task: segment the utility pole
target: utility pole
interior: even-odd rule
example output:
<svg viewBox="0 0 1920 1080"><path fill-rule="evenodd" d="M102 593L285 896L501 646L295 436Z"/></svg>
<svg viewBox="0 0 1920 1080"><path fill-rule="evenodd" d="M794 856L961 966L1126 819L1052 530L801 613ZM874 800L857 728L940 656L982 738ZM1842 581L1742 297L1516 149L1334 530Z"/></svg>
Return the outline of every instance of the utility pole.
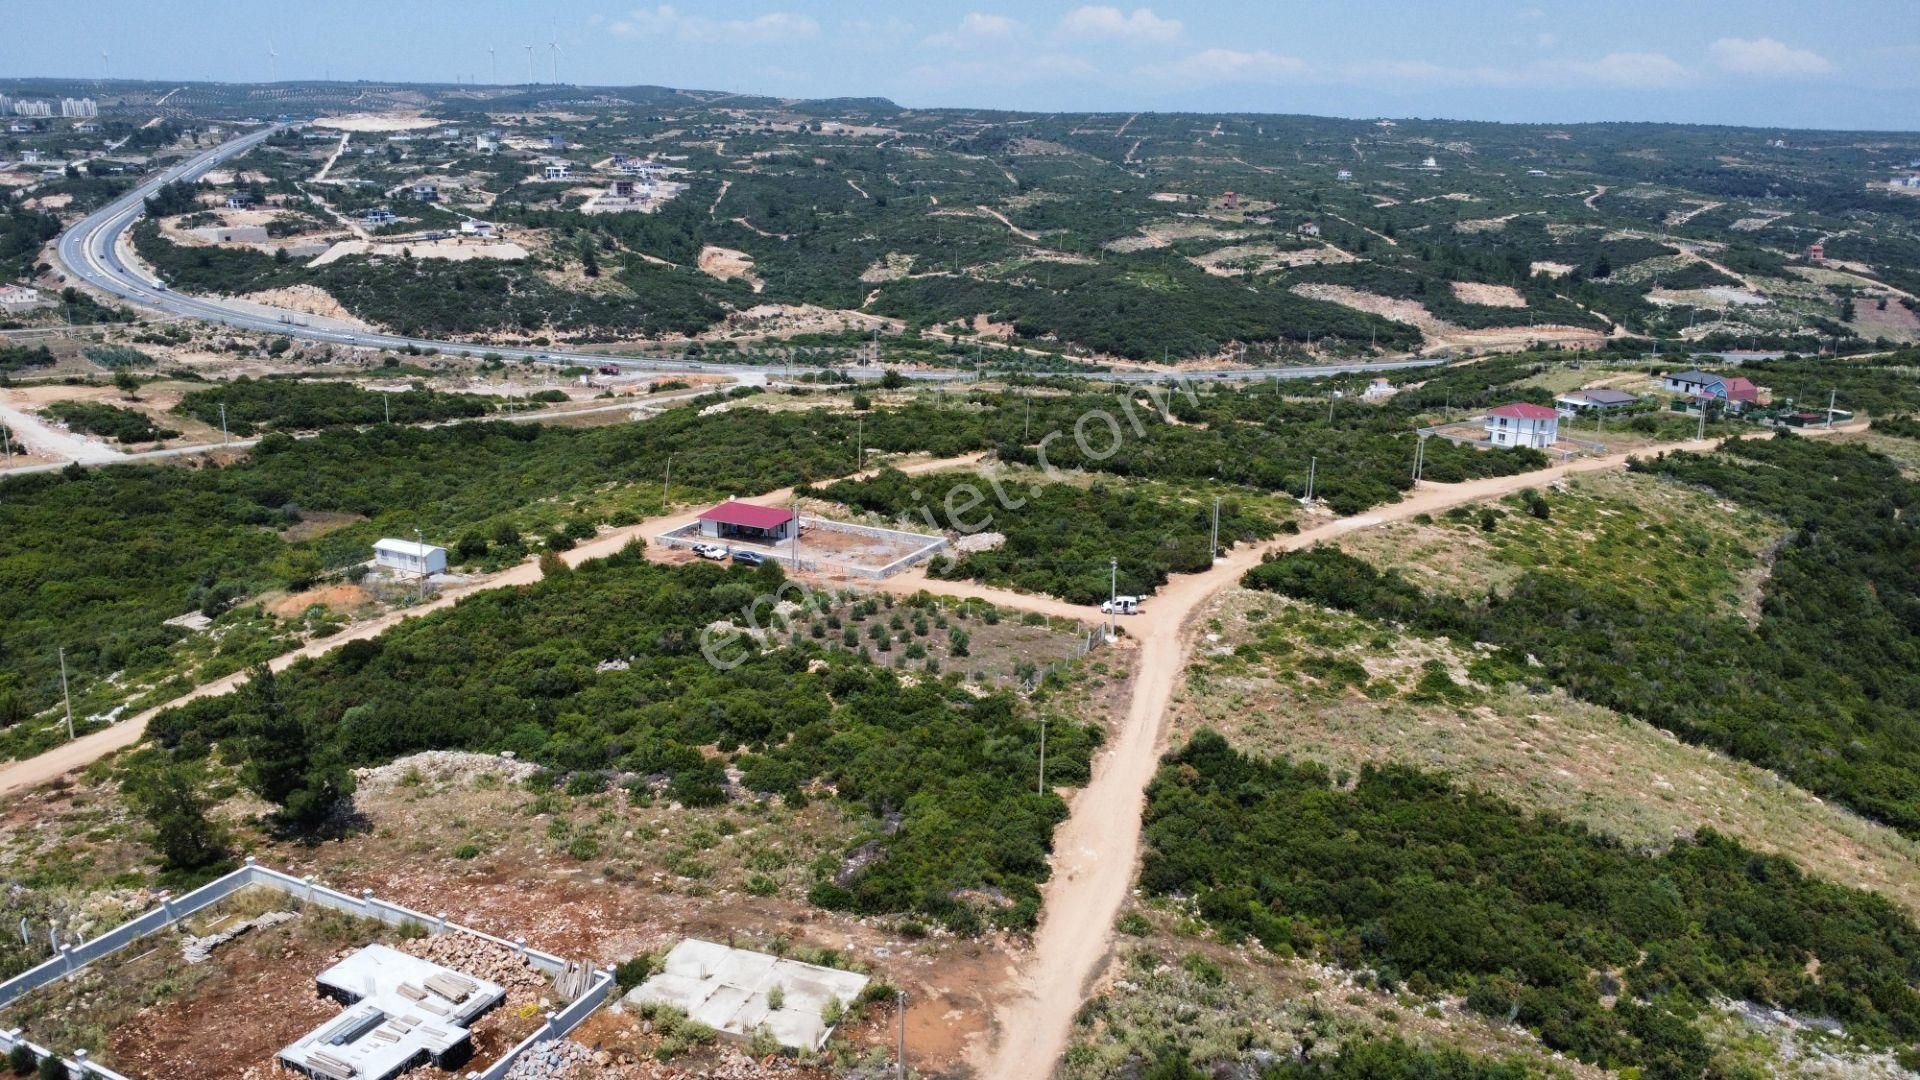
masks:
<svg viewBox="0 0 1920 1080"><path fill-rule="evenodd" d="M1023 430L1023 444L1029 440L1031 424L1031 400L1029 391L1023 390L1022 396L1025 407L1025 422Z"/></svg>
<svg viewBox="0 0 1920 1080"><path fill-rule="evenodd" d="M666 463L665 476L663 482L663 513L670 504L671 465L674 454L670 451Z"/></svg>
<svg viewBox="0 0 1920 1080"><path fill-rule="evenodd" d="M1041 718L1039 753L1039 775L1038 794L1044 796L1045 790L1045 761L1047 717L1043 714Z"/></svg>
<svg viewBox="0 0 1920 1080"><path fill-rule="evenodd" d="M1837 387L1830 390L1830 397L1826 420L1826 428L1830 430L1833 426L1834 412L1837 396Z"/></svg>
<svg viewBox="0 0 1920 1080"><path fill-rule="evenodd" d="M1337 399L1337 391L1330 391L1328 421L1329 425L1333 423L1335 406Z"/></svg>
<svg viewBox="0 0 1920 1080"><path fill-rule="evenodd" d="M1312 499L1317 470L1317 455L1310 459L1310 469L1305 494L1303 498L1303 503L1310 504Z"/></svg>
<svg viewBox="0 0 1920 1080"><path fill-rule="evenodd" d="M1220 550L1218 541L1219 531L1219 518L1221 498L1216 495L1213 503L1212 526L1210 546L1210 561L1218 559Z"/></svg>
<svg viewBox="0 0 1920 1080"><path fill-rule="evenodd" d="M905 1026L906 1010L906 992L902 989L896 991L898 1022L897 1080L907 1080L906 1054L906 1030Z"/></svg>
<svg viewBox="0 0 1920 1080"><path fill-rule="evenodd" d="M70 693L68 683L67 670L64 659L64 645L58 648L63 698L65 706L66 723L69 741L73 740L75 735Z"/></svg>
<svg viewBox="0 0 1920 1080"><path fill-rule="evenodd" d="M800 554L799 550L800 536L800 522L797 511L797 491L790 495L790 507L792 534L791 554L792 560L792 568L797 572L800 568Z"/></svg>
<svg viewBox="0 0 1920 1080"><path fill-rule="evenodd" d="M1420 480L1424 462L1424 449L1428 436L1421 433L1418 437L1412 480L1417 485Z"/></svg>
<svg viewBox="0 0 1920 1080"><path fill-rule="evenodd" d="M857 471L864 471L864 454L863 423L864 417L856 417L857 459Z"/></svg>
<svg viewBox="0 0 1920 1080"><path fill-rule="evenodd" d="M228 444L229 438L228 427L226 413L226 407L224 403L220 403L219 408L222 432L222 443L224 448Z"/></svg>
<svg viewBox="0 0 1920 1080"><path fill-rule="evenodd" d="M1108 614L1107 639L1112 642L1114 635L1114 611L1117 607L1117 558L1110 558L1110 599Z"/></svg>
<svg viewBox="0 0 1920 1080"><path fill-rule="evenodd" d="M1704 440L1704 426L1708 404L1707 400L1703 399L1698 402L1699 418L1697 440Z"/></svg>
<svg viewBox="0 0 1920 1080"><path fill-rule="evenodd" d="M428 575L428 563L424 541L423 530L416 528L416 541L418 548L417 553L420 560L420 575L418 589L420 599L424 600Z"/></svg>
<svg viewBox="0 0 1920 1080"><path fill-rule="evenodd" d="M11 468L12 462L12 455L10 437L10 429L7 429L4 425L0 425L0 442L4 442L6 465Z"/></svg>
<svg viewBox="0 0 1920 1080"><path fill-rule="evenodd" d="M383 406L385 417L385 423L391 425L390 395L390 391L382 390Z"/></svg>

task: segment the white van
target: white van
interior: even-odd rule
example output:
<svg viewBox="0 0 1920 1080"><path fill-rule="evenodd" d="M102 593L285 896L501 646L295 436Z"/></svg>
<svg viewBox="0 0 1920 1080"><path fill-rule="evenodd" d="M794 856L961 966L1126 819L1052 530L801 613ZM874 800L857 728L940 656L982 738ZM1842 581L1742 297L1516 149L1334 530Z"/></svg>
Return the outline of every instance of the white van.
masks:
<svg viewBox="0 0 1920 1080"><path fill-rule="evenodd" d="M1101 604L1101 613L1106 614L1116 614L1129 615L1138 614L1140 610L1140 598L1132 596L1118 596Z"/></svg>

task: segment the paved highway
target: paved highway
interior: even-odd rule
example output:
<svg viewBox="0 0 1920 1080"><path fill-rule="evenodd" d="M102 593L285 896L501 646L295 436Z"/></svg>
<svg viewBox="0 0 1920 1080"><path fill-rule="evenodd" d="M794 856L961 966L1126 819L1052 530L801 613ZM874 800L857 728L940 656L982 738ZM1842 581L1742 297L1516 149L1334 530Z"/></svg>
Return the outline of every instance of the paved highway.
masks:
<svg viewBox="0 0 1920 1080"><path fill-rule="evenodd" d="M294 311L280 311L262 304L180 294L133 267L120 255L119 241L144 212L144 199L168 182L198 179L217 166L268 139L285 125L273 125L231 140L168 169L120 199L83 219L61 236L57 248L58 258L72 277L114 296L170 315L198 319L237 328L350 347L377 349L432 348L444 353L477 356L489 353L548 364L614 364L626 369L747 375L768 373L768 367L622 358L558 348L533 349L408 337L371 331L342 329ZM1411 368L1444 363L1434 358L1411 358L1392 361L1257 369L1239 368L1183 372L1188 379L1244 379L1299 378ZM1166 381L1170 375L1152 371L1115 371L1098 377L1111 381L1135 383ZM958 381L972 378L971 371L902 372L910 377L934 381ZM878 379L881 370L849 366L844 373L857 379Z"/></svg>

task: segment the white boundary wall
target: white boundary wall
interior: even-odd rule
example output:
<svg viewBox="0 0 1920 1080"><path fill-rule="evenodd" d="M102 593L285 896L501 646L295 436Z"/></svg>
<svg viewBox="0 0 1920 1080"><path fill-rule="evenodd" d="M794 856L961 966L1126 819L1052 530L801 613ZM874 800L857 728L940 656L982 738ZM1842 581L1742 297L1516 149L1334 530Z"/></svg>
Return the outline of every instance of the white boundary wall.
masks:
<svg viewBox="0 0 1920 1080"><path fill-rule="evenodd" d="M948 546L944 537L813 517L803 517L803 524L825 530L894 540L919 544L916 549L879 567L869 566L837 559L806 559L806 542L803 536L800 545L804 556L797 562L791 557L791 540L776 546L751 546L747 548L791 568L803 570L830 570L875 580L883 579L930 558ZM654 541L666 547L688 548L715 541L701 535L698 521L656 536Z"/></svg>
<svg viewBox="0 0 1920 1080"><path fill-rule="evenodd" d="M251 886L273 888L299 901L398 926L414 923L432 934L459 933L474 936L513 951L550 976L557 976L569 966L564 958L529 948L523 938L512 942L449 921L444 914L431 916L374 897L369 890L356 897L316 883L311 877L299 878L260 866L250 857L244 866L178 898L163 895L160 905L78 946L62 946L59 955L0 984L0 1010L34 990L72 975L87 966ZM502 1080L520 1056L540 1043L564 1037L604 1003L615 981L611 972L589 969L587 990L562 1010L547 1013L544 1025L484 1071L467 1073L468 1080ZM72 1057L62 1059L72 1080L128 1080L122 1075L88 1059L85 1051L76 1051ZM55 1050L24 1040L19 1030L0 1030L0 1057L23 1043L41 1059L55 1055Z"/></svg>

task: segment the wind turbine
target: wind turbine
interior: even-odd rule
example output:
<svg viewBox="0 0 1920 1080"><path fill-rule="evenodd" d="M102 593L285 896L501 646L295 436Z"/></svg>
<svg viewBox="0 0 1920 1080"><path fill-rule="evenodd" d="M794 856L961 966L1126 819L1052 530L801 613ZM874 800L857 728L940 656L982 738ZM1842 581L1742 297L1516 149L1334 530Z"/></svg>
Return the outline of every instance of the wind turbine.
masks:
<svg viewBox="0 0 1920 1080"><path fill-rule="evenodd" d="M103 75L102 82L110 81L111 77L110 64L110 59L107 51L102 50L101 55L103 67Z"/></svg>
<svg viewBox="0 0 1920 1080"><path fill-rule="evenodd" d="M278 54L273 44L270 39L268 46L268 53L270 60L270 81L277 83L278 79L277 74L277 64Z"/></svg>
<svg viewBox="0 0 1920 1080"><path fill-rule="evenodd" d="M533 53L534 45L530 43L525 46L527 55L528 73L528 85L532 86L536 84Z"/></svg>
<svg viewBox="0 0 1920 1080"><path fill-rule="evenodd" d="M497 58L495 54L495 48L490 45L488 50L490 61L490 80L493 85L498 85Z"/></svg>
<svg viewBox="0 0 1920 1080"><path fill-rule="evenodd" d="M558 66L561 50L556 40L550 39L549 43L552 59L553 79L554 85L559 85L560 81L558 71Z"/></svg>

